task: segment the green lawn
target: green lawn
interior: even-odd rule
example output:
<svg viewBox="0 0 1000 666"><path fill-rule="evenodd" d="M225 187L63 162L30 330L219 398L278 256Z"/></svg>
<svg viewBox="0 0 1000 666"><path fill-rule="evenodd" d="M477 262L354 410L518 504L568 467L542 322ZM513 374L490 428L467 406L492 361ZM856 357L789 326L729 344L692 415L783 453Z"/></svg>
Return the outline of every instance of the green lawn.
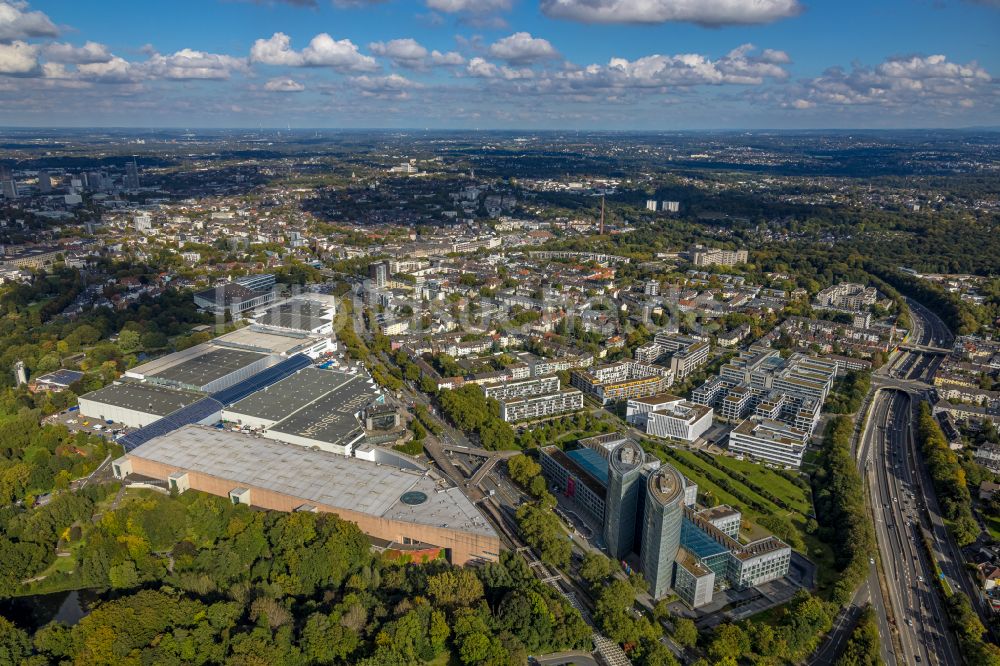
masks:
<svg viewBox="0 0 1000 666"><path fill-rule="evenodd" d="M727 456L717 456L714 461L720 467L740 472L772 494L789 504L794 510L803 515L812 513L811 495L777 471L762 465L745 460L741 461Z"/></svg>
<svg viewBox="0 0 1000 666"><path fill-rule="evenodd" d="M988 532L993 539L1000 542L1000 518L989 516L985 514L981 514Z"/></svg>
<svg viewBox="0 0 1000 666"><path fill-rule="evenodd" d="M821 567L820 585L824 584L821 573L832 563L833 555L828 546L805 532L809 513L813 513L811 491L800 487L777 471L756 463L723 456L715 456L710 464L693 452L680 449L670 450L676 457L668 457L664 451L657 449L656 453L661 459L675 466L679 471L698 485L700 491L711 493L719 503L729 504L738 509L749 519L758 520L767 516L778 516L787 519L801 538L807 555ZM728 475L727 470L744 475L749 481L788 505L792 510L784 509L740 481ZM762 506L763 510L750 507L740 496L747 498ZM724 478L730 486L730 490L723 489L719 484Z"/></svg>

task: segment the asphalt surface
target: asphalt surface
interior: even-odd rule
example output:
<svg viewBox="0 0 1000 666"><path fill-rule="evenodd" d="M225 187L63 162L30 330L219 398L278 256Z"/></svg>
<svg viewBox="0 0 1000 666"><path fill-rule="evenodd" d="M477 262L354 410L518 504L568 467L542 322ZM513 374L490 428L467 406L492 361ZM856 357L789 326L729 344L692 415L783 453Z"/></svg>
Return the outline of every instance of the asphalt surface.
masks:
<svg viewBox="0 0 1000 666"><path fill-rule="evenodd" d="M911 541L907 532L903 532L904 547L896 533L899 516L894 519L892 528L887 527L887 515L894 511L878 493L889 493L888 503L894 505L906 498L911 512L918 501L929 508L929 526L933 526L936 557L950 579L952 569L967 591L971 584L958 568L961 561L956 552L946 557L943 551L954 548L942 523L939 531L936 525L940 518L933 492L923 464L919 460L912 442L912 425L915 419L911 412L889 413L895 395L925 395L943 358L940 354L924 352L920 349L950 348L954 337L940 319L917 302L907 299L911 312L912 325L907 344L917 348L905 349L893 354L888 363L873 374L873 387L858 418L869 415L863 431L858 434L855 454L867 487L876 491L868 498L876 528L880 556L869 565L869 576L856 592L852 602L841 611L825 641L810 660L811 664L832 664L846 645L863 606L870 603L875 611L879 628L882 658L886 664L903 664L928 663L926 650L920 654L921 662L916 662L917 651L911 637L908 659L901 632L897 633L897 624L910 631L906 613L900 614L893 603L906 598L913 600L921 587L928 591L930 578L925 571L913 571L913 553L909 555L909 579L919 590L907 589L907 578L899 579L889 571L904 570L905 547L921 546L916 565L921 566L922 545ZM906 455L909 466L909 482L917 497L901 496L893 503L888 488L895 488L897 472L893 456ZM891 415L894 430L887 429L886 424ZM888 568L884 576L880 576L879 564ZM927 630L941 632L943 627L939 626ZM890 530L894 534L891 542L886 535ZM972 589L974 604L979 598ZM918 516L917 524L927 518ZM897 411L906 408L896 404ZM916 625L915 615L909 619Z"/></svg>
<svg viewBox="0 0 1000 666"><path fill-rule="evenodd" d="M865 462L867 483L880 559L892 614L891 628L897 635L901 652L896 655L896 663L957 666L961 661L952 636L948 630L946 617L932 579L935 571L924 550L921 531L923 503L922 489L917 480L917 462L912 440L912 414L909 397L904 393L890 390L878 393L872 412L872 427L867 431L870 441Z"/></svg>

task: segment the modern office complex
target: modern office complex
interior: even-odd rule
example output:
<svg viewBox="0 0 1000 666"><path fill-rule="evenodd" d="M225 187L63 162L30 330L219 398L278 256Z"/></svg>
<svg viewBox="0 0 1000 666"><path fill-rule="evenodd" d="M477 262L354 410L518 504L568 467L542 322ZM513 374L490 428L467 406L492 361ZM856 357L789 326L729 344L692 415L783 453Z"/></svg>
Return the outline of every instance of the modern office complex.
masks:
<svg viewBox="0 0 1000 666"><path fill-rule="evenodd" d="M606 505L606 488L608 480L607 463L596 450L585 448L565 452L555 444L539 449L539 460L544 474L548 480L559 488L566 496L574 498L578 505L600 524L604 524Z"/></svg>
<svg viewBox="0 0 1000 666"><path fill-rule="evenodd" d="M620 516L622 520L604 521L604 539L611 557L617 560L621 560L634 550L637 528L637 522L642 504L642 469L645 462L645 453L636 442L627 441L612 450L609 457L607 480L606 509L611 515Z"/></svg>
<svg viewBox="0 0 1000 666"><path fill-rule="evenodd" d="M699 405L670 394L660 394L652 396L629 399L627 403L626 420L631 424L651 435L664 438L672 438L692 442L698 439L713 425L713 408Z"/></svg>
<svg viewBox="0 0 1000 666"><path fill-rule="evenodd" d="M822 405L832 387L837 374L837 362L794 353L787 359L782 358L778 350L756 346L744 352L721 368L718 376L709 379L692 393L692 403L713 407L720 418L737 423L752 415L762 419L780 420L811 435L818 421Z"/></svg>
<svg viewBox="0 0 1000 666"><path fill-rule="evenodd" d="M604 404L615 401L661 393L673 384L673 372L666 368L632 360L627 360L597 367L590 370L573 370L571 374L571 384L585 393L592 396Z"/></svg>
<svg viewBox="0 0 1000 666"><path fill-rule="evenodd" d="M441 549L453 564L498 561L500 546L499 536L460 490L434 478L427 470L415 471L345 457L242 433L191 425L153 439L112 462L115 476L121 479L136 475L156 480L179 492L191 489L229 498L233 502L271 510L330 512L352 522L383 547L398 551Z"/></svg>
<svg viewBox="0 0 1000 666"><path fill-rule="evenodd" d="M653 341L637 348L634 353L635 360L644 363L660 363L670 368L676 381L680 381L707 362L711 346L709 342L695 337L661 332L656 334Z"/></svg>
<svg viewBox="0 0 1000 666"><path fill-rule="evenodd" d="M751 541L740 540L741 513L726 505L698 510L696 506L697 488L673 467L646 456L638 444L619 435L607 434L581 440L582 448L566 452L553 445L540 450L540 463L547 479L602 527L602 534L610 556L620 560L636 555L655 598L662 598L672 591L693 608L712 602L715 590L751 587L786 575L790 566L791 548L771 534Z"/></svg>
<svg viewBox="0 0 1000 666"><path fill-rule="evenodd" d="M732 452L774 464L799 468L810 437L809 433L781 421L753 417L738 424L729 434L728 447Z"/></svg>
<svg viewBox="0 0 1000 666"><path fill-rule="evenodd" d="M663 598L671 588L673 581L674 564L680 545L685 480L676 469L668 465L663 465L648 476L645 485L645 500L644 523L640 554L643 573L650 587L653 598Z"/></svg>

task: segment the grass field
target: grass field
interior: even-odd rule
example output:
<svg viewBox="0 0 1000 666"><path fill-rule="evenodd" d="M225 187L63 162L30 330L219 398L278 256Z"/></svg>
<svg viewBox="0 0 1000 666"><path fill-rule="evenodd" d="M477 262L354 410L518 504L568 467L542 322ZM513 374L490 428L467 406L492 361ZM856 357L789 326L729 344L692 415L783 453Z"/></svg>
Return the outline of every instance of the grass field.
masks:
<svg viewBox="0 0 1000 666"><path fill-rule="evenodd" d="M981 514L988 532L993 539L1000 542L1000 518L993 517L983 514Z"/></svg>
<svg viewBox="0 0 1000 666"><path fill-rule="evenodd" d="M806 531L806 525L810 514L814 513L810 490L797 485L779 472L763 465L726 456L715 456L711 464L689 451L676 449L672 450L676 457L667 457L666 453L657 448L656 453L663 460L675 466L688 478L698 484L700 492L710 492L718 502L729 504L740 510L753 521L768 516L777 516L785 518L791 523L804 545L803 553L817 565L818 585L821 592L836 583L833 552L828 545ZM746 476L749 481L788 505L790 509L784 509L738 480L728 475L729 471ZM765 510L761 511L748 506L734 492L751 499L763 506ZM732 492L723 488L714 480L725 478L731 484Z"/></svg>

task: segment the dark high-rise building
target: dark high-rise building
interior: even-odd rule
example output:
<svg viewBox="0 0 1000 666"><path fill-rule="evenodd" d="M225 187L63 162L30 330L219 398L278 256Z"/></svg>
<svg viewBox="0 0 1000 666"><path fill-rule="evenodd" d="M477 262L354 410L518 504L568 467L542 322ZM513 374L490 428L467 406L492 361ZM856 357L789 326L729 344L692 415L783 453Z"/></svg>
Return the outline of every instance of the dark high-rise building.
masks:
<svg viewBox="0 0 1000 666"><path fill-rule="evenodd" d="M385 262L379 262L369 265L369 275L373 281L375 286L379 288L385 287L388 281L388 264Z"/></svg>
<svg viewBox="0 0 1000 666"><path fill-rule="evenodd" d="M634 441L628 440L611 451L608 466L608 478L604 526L603 533L608 550L612 557L619 560L624 559L634 548L637 523L640 519L644 499L642 469L645 459L645 455L641 447Z"/></svg>
<svg viewBox="0 0 1000 666"><path fill-rule="evenodd" d="M44 170L40 170L38 173L38 191L41 193L51 193L52 189L50 174Z"/></svg>
<svg viewBox="0 0 1000 666"><path fill-rule="evenodd" d="M127 163L126 166L125 185L126 189L139 189L139 176L136 162L134 158L132 161Z"/></svg>
<svg viewBox="0 0 1000 666"><path fill-rule="evenodd" d="M649 476L646 485L645 511L640 556L643 573L650 587L653 598L662 598L672 586L674 566L680 544L682 521L684 515L685 481L682 475L670 465L665 464Z"/></svg>
<svg viewBox="0 0 1000 666"><path fill-rule="evenodd" d="M18 193L11 169L5 166L0 166L0 189L2 189L2 194L4 198L12 199L17 198Z"/></svg>

